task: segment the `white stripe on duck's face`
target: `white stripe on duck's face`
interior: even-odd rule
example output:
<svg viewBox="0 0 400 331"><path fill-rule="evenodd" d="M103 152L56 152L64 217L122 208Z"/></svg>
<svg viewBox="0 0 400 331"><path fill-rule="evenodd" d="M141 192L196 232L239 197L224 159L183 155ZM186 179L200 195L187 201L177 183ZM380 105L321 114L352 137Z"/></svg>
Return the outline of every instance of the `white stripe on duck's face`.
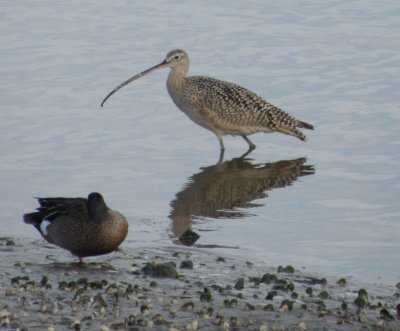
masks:
<svg viewBox="0 0 400 331"><path fill-rule="evenodd" d="M48 233L47 229L48 227L51 223L51 222L45 219L40 223L40 229L43 235L48 235Z"/></svg>

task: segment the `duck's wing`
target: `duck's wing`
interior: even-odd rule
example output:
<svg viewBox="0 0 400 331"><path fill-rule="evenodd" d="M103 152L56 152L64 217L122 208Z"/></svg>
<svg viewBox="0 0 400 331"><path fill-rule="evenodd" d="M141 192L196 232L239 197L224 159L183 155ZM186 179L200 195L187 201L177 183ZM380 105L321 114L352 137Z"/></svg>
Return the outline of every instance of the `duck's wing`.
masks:
<svg viewBox="0 0 400 331"><path fill-rule="evenodd" d="M43 221L51 222L62 215L67 216L66 219L80 215L80 218L84 217L88 217L87 199L83 198L62 198L58 197L56 198L37 198L40 206L38 207L36 212L25 214L23 217L25 223L34 225L40 232L40 226Z"/></svg>

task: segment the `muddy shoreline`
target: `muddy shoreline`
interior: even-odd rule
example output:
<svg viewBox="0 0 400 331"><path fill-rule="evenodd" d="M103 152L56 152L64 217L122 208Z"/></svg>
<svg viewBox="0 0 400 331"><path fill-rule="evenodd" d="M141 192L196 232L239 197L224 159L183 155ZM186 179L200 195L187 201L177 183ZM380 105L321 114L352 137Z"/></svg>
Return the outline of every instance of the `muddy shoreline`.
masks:
<svg viewBox="0 0 400 331"><path fill-rule="evenodd" d="M86 263L80 265L66 252L42 241L14 238L1 238L0 243L1 258L0 267L0 329L10 330L193 330L400 330L399 310L400 294L399 286L356 284L351 280L317 276L285 266L273 268L249 261L210 254L209 251L195 250L180 246L170 246L132 250L126 248L108 255L86 259ZM150 269L161 265L161 269Z"/></svg>

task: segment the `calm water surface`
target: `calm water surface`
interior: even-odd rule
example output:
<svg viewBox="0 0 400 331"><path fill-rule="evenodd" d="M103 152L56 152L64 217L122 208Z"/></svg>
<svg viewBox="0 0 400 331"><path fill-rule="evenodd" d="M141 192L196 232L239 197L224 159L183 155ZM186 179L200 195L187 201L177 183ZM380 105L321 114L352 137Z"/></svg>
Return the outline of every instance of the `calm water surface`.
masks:
<svg viewBox="0 0 400 331"><path fill-rule="evenodd" d="M394 284L400 280L400 214L399 209L400 181L400 93L400 5L398 1L336 1L325 4L318 1L289 1L252 1L244 6L242 1L200 2L196 4L171 1L134 2L128 1L71 1L64 3L48 1L3 1L0 12L0 118L0 210L0 235L40 238L33 228L22 223L21 215L36 207L34 196L81 196L93 191L101 191L109 205L129 217L131 228L124 248L138 250L143 246L172 244L180 233L190 226L200 234L199 246L250 259L269 261L272 265L289 264L312 271ZM172 104L165 87L166 70L155 73L128 86L112 97L102 110L99 104L111 89L134 74L161 61L169 50L183 47L191 57L191 74L203 74L238 83L256 92L300 119L316 125L307 143L279 134L259 134L251 137L258 148L244 160L237 159L248 146L241 138L226 137L225 163L218 164L219 146L214 134L195 125Z"/></svg>

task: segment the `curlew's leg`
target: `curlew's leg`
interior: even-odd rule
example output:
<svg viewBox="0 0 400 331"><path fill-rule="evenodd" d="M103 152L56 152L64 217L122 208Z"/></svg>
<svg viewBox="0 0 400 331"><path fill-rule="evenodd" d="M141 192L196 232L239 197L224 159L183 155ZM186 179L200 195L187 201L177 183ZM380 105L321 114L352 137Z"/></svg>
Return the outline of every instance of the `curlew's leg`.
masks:
<svg viewBox="0 0 400 331"><path fill-rule="evenodd" d="M223 148L222 150L221 148L220 153L218 164L222 163L224 158L224 154L225 150Z"/></svg>
<svg viewBox="0 0 400 331"><path fill-rule="evenodd" d="M224 151L225 149L222 136L217 135L217 136L220 146L221 151Z"/></svg>
<svg viewBox="0 0 400 331"><path fill-rule="evenodd" d="M241 135L243 139L247 142L249 146L249 151L247 152L249 152L256 148L256 145L252 143L246 135Z"/></svg>

